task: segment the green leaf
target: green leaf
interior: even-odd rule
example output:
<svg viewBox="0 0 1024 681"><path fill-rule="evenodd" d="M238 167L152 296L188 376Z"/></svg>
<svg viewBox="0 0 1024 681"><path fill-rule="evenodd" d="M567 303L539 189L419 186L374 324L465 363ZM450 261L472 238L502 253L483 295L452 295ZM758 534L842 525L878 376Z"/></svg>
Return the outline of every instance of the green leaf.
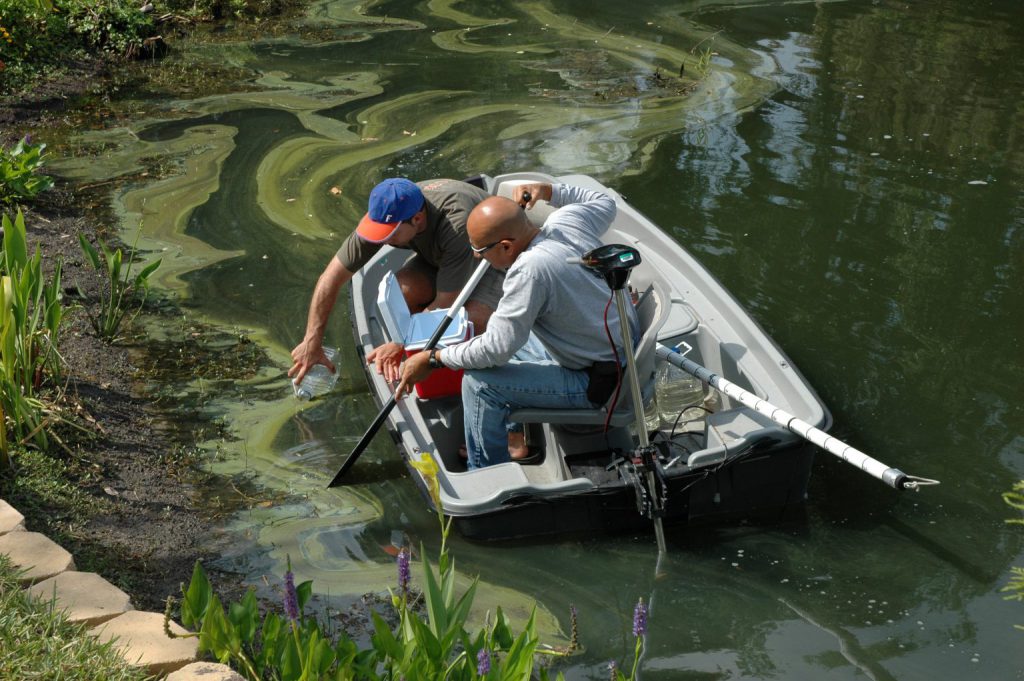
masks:
<svg viewBox="0 0 1024 681"><path fill-rule="evenodd" d="M383 658L398 661L402 659L404 654L404 650L402 645L396 638L384 620L375 612L371 612L371 616L373 621L375 633L372 635L371 639L376 650L380 653Z"/></svg>
<svg viewBox="0 0 1024 681"><path fill-rule="evenodd" d="M415 640L421 652L425 653L432 666L439 667L443 666L447 658L447 650L443 650L440 642L438 638L418 617L412 616L410 619L413 629Z"/></svg>
<svg viewBox="0 0 1024 681"><path fill-rule="evenodd" d="M329 641L323 638L319 638L314 645L311 646L307 653L309 656L309 662L307 666L312 673L309 678L314 679L322 677L330 668L334 663L336 659L336 654Z"/></svg>
<svg viewBox="0 0 1024 681"><path fill-rule="evenodd" d="M143 287L147 284L149 276L161 265L161 260L158 259L145 267L135 278L133 284L135 288L139 288Z"/></svg>
<svg viewBox="0 0 1024 681"><path fill-rule="evenodd" d="M308 580L296 586L297 604L298 604L299 612L302 613L306 604L308 603L312 595L312 580Z"/></svg>
<svg viewBox="0 0 1024 681"><path fill-rule="evenodd" d="M492 630L491 637L499 649L504 650L508 650L512 645L514 640L506 619L500 606L496 608L496 619L495 624Z"/></svg>
<svg viewBox="0 0 1024 681"><path fill-rule="evenodd" d="M283 620L275 613L268 613L264 620L260 635L260 649L256 659L256 666L261 675L264 669L275 667L280 656L281 639L283 628Z"/></svg>
<svg viewBox="0 0 1024 681"><path fill-rule="evenodd" d="M79 236L79 242L82 250L85 255L94 269L99 270L101 266L99 255L95 248L90 244L84 235L80 233Z"/></svg>
<svg viewBox="0 0 1024 681"><path fill-rule="evenodd" d="M13 222L4 214L2 222L4 233L3 245L4 261L4 268L8 274L13 274L16 268L24 267L28 259L26 232L23 214L19 209Z"/></svg>
<svg viewBox="0 0 1024 681"><path fill-rule="evenodd" d="M500 663L501 672L500 678L504 680L528 680L532 671L534 654L538 641L535 631L535 609L534 609L523 632L517 637Z"/></svg>
<svg viewBox="0 0 1024 681"><path fill-rule="evenodd" d="M195 564L191 580L188 589L183 592L183 598L181 608L182 625L194 631L201 626L211 599L212 588L208 578L199 560Z"/></svg>
<svg viewBox="0 0 1024 681"><path fill-rule="evenodd" d="M302 667L298 649L297 649L294 636L286 635L282 637L283 650L279 660L280 681L297 681L302 675Z"/></svg>
<svg viewBox="0 0 1024 681"><path fill-rule="evenodd" d="M120 281L120 275L123 256L121 249L116 249L111 257L109 250L104 246L104 249L107 261L108 276L113 281Z"/></svg>
<svg viewBox="0 0 1024 681"><path fill-rule="evenodd" d="M230 633L230 625L225 616L223 608L218 597L214 594L209 604L199 634L199 651L208 652L222 663L226 663L232 656L233 652L232 639Z"/></svg>
<svg viewBox="0 0 1024 681"><path fill-rule="evenodd" d="M446 649L450 648L452 644L463 633L463 626L468 616L475 597L475 593L478 583L478 579L474 579L471 585L459 600L457 604L449 612L449 621L448 626L441 639L441 643Z"/></svg>
<svg viewBox="0 0 1024 681"><path fill-rule="evenodd" d="M240 602L231 604L228 610L228 618L243 644L248 644L252 642L255 636L259 615L255 589L250 587Z"/></svg>
<svg viewBox="0 0 1024 681"><path fill-rule="evenodd" d="M431 629L435 636L440 636L440 633L447 629L447 614L445 608L443 593L439 585L429 562L425 557L427 555L421 542L420 555L424 557L423 561L424 581L425 586L424 595Z"/></svg>

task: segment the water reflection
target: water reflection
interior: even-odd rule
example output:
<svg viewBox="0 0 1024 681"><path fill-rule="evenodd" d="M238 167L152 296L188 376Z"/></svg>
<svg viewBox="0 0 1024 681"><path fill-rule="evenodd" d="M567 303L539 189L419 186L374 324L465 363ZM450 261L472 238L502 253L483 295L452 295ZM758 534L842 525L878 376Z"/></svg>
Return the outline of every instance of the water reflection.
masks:
<svg viewBox="0 0 1024 681"><path fill-rule="evenodd" d="M364 9L354 1L322 0L309 13L320 38L207 47L216 58L253 69L255 80L237 93L166 103L158 113L127 128L84 134L75 145L105 150L83 162L65 161L61 173L90 181L140 174L113 197L128 233L143 225L142 246L163 257L159 284L182 291L198 315L246 330L277 362L250 382L216 386L205 405L238 440L206 443L213 470L264 485L270 506L255 504L226 523L225 564L250 577L282 574L285 557L320 590L350 599L393 583L396 543L437 549L436 523L383 435L361 457L352 486L326 492L325 484L376 413L348 338L347 309L337 307L327 339L341 348L344 374L333 399L299 406L291 397L282 368L302 329L313 279L361 214L369 187L392 173L421 178L528 169L589 173L617 189L703 259L796 361L835 413L836 435L897 466L944 480L939 489L902 497L819 453L806 521L793 526L672 532L664 579L656 579L653 541L647 536L491 547L453 541L464 577L483 574L478 614L499 604L524 621L535 597L541 604L542 632L557 643L571 603L578 607L585 654L568 662L569 678L604 678L604 661L631 655L630 618L638 595L653 602L646 678L1009 678L1022 667L1011 624L1022 619L997 593L1011 563L1023 564L1020 535L1001 522L1009 513L997 495L1023 474L1020 313L1023 309L1020 108L1024 82L1016 6L1002 1L968 9L948 0L921 7L890 3L579 2L386 1Z"/></svg>

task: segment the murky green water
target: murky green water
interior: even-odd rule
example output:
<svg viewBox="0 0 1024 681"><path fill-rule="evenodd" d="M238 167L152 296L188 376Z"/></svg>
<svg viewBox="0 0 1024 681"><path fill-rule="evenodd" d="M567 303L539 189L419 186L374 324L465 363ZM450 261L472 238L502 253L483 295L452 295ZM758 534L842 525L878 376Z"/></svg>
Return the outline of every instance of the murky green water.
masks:
<svg viewBox="0 0 1024 681"><path fill-rule="evenodd" d="M328 492L323 487L376 412L351 347L347 309L338 307L327 340L342 346L346 372L336 399L301 406L289 395L286 353L302 335L309 294L321 267L361 214L371 185L392 174L421 178L528 169L592 174L613 187L698 254L785 349L833 410L836 435L893 466L944 481L937 489L899 495L821 452L815 466L806 524L670 534L664 579L654 580L655 550L651 536L493 548L455 540L453 550L466 576L482 575L481 610L501 603L522 617L536 599L548 639L558 642L571 603L577 607L585 653L564 665L570 679L606 678L606 660L629 656L631 608L640 595L654 603L644 679L1007 679L1024 677L1023 606L1001 598L1012 565L1024 565L1024 532L1003 522L1012 514L999 495L1024 475L1022 316L1024 309L1024 31L1024 13L1015 2L845 3L593 2L373 2L367 18L356 14L357 2L324 0L308 21L328 26L315 43L292 39L208 47L212 59L254 70L247 92L169 103L128 129L91 133L79 141L115 143L101 158L61 164L66 174L101 181L158 159L173 170L165 178L132 185L114 197L128 231L143 223L143 246L162 252L161 284L179 290L198 315L253 335L279 365L244 384L211 382L194 388L237 438L207 442L212 469L261 484L268 499L210 529L229 566L251 577L281 574L285 557L337 603L394 582L391 544L405 537L437 547L436 524L383 435L357 465L360 484ZM707 47L714 51L706 74L700 59Z"/></svg>

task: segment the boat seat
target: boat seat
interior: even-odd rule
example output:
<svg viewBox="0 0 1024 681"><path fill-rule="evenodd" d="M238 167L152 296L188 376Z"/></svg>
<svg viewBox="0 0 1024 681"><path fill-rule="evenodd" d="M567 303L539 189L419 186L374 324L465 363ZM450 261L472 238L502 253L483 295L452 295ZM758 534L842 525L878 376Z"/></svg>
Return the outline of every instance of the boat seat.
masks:
<svg viewBox="0 0 1024 681"><path fill-rule="evenodd" d="M641 297L637 310L640 326L644 331L635 350L635 358L642 395L650 395L653 389L657 363L656 348L658 334L668 318L670 310L670 300L665 288L659 281L655 280ZM608 411L613 395L606 404L594 409L548 409L526 408L512 410L508 419L514 423L544 423L574 426L603 426L608 418ZM628 380L624 372L623 377L624 383L608 426L621 427L633 423L632 398Z"/></svg>

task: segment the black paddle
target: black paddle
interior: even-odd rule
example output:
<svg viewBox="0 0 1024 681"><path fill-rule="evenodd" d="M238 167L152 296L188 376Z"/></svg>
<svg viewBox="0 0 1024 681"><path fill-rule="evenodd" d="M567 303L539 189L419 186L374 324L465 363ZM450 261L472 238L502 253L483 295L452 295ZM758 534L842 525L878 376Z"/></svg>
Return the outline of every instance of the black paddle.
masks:
<svg viewBox="0 0 1024 681"><path fill-rule="evenodd" d="M394 392L376 417L329 484L328 488L337 486L342 483L342 479L370 443L374 436L397 403ZM486 260L482 260L430 338L424 349L429 351L435 347L453 320L455 316L465 303L490 265Z"/></svg>

